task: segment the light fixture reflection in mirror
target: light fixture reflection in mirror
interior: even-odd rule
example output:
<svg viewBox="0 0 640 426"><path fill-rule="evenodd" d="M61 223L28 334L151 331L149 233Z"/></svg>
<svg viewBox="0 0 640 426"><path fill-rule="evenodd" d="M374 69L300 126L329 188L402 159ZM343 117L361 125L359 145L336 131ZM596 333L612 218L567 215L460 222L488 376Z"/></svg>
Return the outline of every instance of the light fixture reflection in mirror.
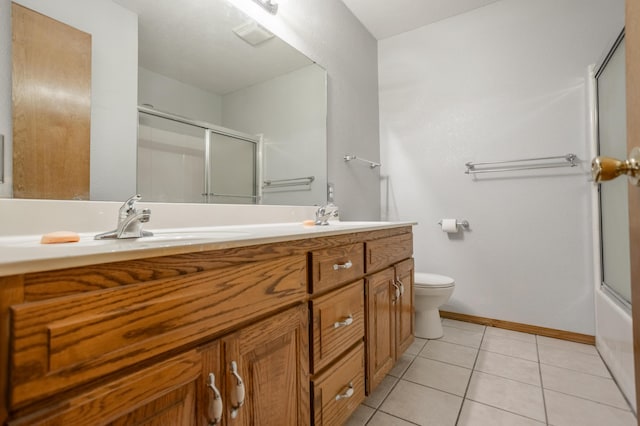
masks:
<svg viewBox="0 0 640 426"><path fill-rule="evenodd" d="M150 104L155 109L262 138L263 144L260 160L262 181L314 176L312 188L302 190L268 189L260 201L267 204L308 205L326 203L326 71L275 36L253 47L232 31L242 25L257 25L245 14L223 0L202 1L194 0L176 1L117 0L104 2L137 20L136 32L131 35L123 30L122 16L102 12L93 16L85 10L93 10L82 0L69 0L64 3L68 9L72 6L84 12L73 14L60 3L43 0L17 0L28 7L92 34L94 50L92 85L101 89L92 91L91 174L91 200L123 201L140 183L129 182L139 176L136 143L138 129L107 122L114 111L132 113L134 124L137 105ZM123 98L111 106L105 102L104 93L117 98L125 94L125 87L111 80L115 63L120 64L119 71L137 69L137 99L135 103ZM118 46L134 45L138 41L138 62L131 67L135 59L131 55L118 57L108 64L98 50L111 42L109 55L118 55ZM164 167L165 182L179 192L204 192L204 179L199 180L197 190L178 188L179 178L171 179L174 168ZM123 176L133 176L121 189L112 183ZM119 36L99 34L99 28L117 32ZM151 158L157 166L162 164L162 153ZM108 146L93 156L96 143ZM93 121L97 113L108 120ZM162 199L171 202L193 202L189 195L189 201ZM225 203L247 201L227 199ZM254 174L260 168L250 168Z"/></svg>
<svg viewBox="0 0 640 426"><path fill-rule="evenodd" d="M277 14L278 8L278 4L274 2L271 0L253 0L253 1L261 6L270 13L274 15Z"/></svg>

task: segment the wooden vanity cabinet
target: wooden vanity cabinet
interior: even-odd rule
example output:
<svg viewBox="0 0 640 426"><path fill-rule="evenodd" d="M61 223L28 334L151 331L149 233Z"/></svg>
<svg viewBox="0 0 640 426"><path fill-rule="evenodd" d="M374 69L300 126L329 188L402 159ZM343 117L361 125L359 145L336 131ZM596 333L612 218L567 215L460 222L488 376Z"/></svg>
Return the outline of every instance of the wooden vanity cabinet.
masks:
<svg viewBox="0 0 640 426"><path fill-rule="evenodd" d="M365 387L371 392L412 340L412 292L411 227L396 228L178 254L31 273L0 278L0 424L19 425L271 425L342 424L364 399ZM404 283L404 299L393 300L398 282ZM220 421L213 423L219 408L222 414ZM244 392L244 403L234 409L241 397ZM391 246L394 253L380 253Z"/></svg>

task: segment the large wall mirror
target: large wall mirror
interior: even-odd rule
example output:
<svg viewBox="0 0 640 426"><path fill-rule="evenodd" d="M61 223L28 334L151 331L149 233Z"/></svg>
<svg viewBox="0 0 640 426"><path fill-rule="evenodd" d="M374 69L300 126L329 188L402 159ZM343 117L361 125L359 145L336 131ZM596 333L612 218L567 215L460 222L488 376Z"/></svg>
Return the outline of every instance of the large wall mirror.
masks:
<svg viewBox="0 0 640 426"><path fill-rule="evenodd" d="M154 0L15 0L19 4L91 35L91 58L90 199L121 201L133 193L140 193L145 201L309 205L326 202L327 177L326 150L327 82L326 71L251 19L225 0ZM22 171L14 160L14 174Z"/></svg>

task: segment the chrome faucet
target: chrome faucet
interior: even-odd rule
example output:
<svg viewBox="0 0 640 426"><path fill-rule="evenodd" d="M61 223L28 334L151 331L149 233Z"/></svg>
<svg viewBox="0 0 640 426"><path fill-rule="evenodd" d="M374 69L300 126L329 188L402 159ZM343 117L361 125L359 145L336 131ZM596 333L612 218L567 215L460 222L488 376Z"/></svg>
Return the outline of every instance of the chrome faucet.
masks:
<svg viewBox="0 0 640 426"><path fill-rule="evenodd" d="M339 215L338 207L330 201L329 203L325 205L318 208L315 214L316 218L315 225L329 225L328 220L334 217L337 218Z"/></svg>
<svg viewBox="0 0 640 426"><path fill-rule="evenodd" d="M95 236L94 239L98 240L107 239L118 239L137 238L154 235L151 232L142 230L143 223L149 222L152 210L148 209L137 210L135 206L137 201L141 200L141 196L137 194L128 199L119 209L118 224L115 230L102 233Z"/></svg>

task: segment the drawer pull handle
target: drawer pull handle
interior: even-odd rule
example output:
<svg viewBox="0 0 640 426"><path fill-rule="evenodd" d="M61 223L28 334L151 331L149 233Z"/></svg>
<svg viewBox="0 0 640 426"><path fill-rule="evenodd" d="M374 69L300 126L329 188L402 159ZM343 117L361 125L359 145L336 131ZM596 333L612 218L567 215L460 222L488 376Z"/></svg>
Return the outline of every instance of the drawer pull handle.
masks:
<svg viewBox="0 0 640 426"><path fill-rule="evenodd" d="M338 401L342 399L347 399L353 396L354 392L353 384L354 383L350 382L347 388L347 389L344 393L336 395L335 400Z"/></svg>
<svg viewBox="0 0 640 426"><path fill-rule="evenodd" d="M392 281L392 283L395 288L395 296L392 300L392 303L394 303L399 299L401 295L401 291L400 288L396 282Z"/></svg>
<svg viewBox="0 0 640 426"><path fill-rule="evenodd" d="M211 410L213 419L209 421L209 426L215 426L219 424L221 420L223 411L223 403L221 395L219 391L215 385L215 377L213 373L210 372L207 386L212 390L213 394L213 401L211 406Z"/></svg>
<svg viewBox="0 0 640 426"><path fill-rule="evenodd" d="M404 285L400 279L397 279L397 282L400 287L400 296L403 296L405 291L404 286Z"/></svg>
<svg viewBox="0 0 640 426"><path fill-rule="evenodd" d="M231 416L234 420L238 416L239 410L243 405L245 400L245 389L243 381L241 377L238 373L237 363L233 360L231 363L231 373L235 378L236 380L235 395L232 395L235 397L235 401L236 402L232 401L232 407Z"/></svg>
<svg viewBox="0 0 640 426"><path fill-rule="evenodd" d="M342 321L335 322L334 324L334 328L338 328L347 326L353 323L353 317L354 316L350 315Z"/></svg>
<svg viewBox="0 0 640 426"><path fill-rule="evenodd" d="M353 264L350 259L348 261L342 264L335 264L333 265L333 269L337 271L337 270L344 269L350 269L353 265Z"/></svg>

